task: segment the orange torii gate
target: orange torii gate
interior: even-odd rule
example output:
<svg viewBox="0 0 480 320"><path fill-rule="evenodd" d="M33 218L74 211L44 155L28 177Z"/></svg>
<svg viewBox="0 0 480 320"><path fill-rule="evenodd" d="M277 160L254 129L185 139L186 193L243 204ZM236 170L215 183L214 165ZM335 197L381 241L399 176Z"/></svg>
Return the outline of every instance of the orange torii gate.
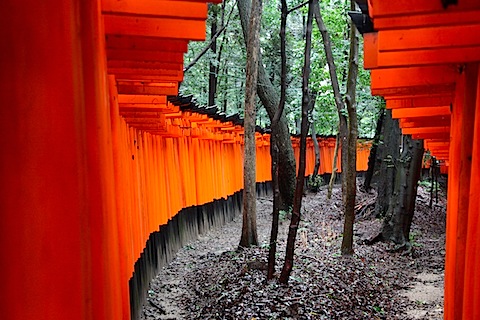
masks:
<svg viewBox="0 0 480 320"><path fill-rule="evenodd" d="M480 280L479 276L480 262L479 250L480 200L476 190L480 185L480 36L480 2L476 0L439 0L401 1L359 0L363 15L358 24L364 33L365 68L371 69L371 81L372 93L384 97L395 118L399 119L403 134L409 134L418 139L425 139L425 146L438 158L449 162L448 181L447 234L445 276L445 319L480 319ZM369 24L367 17L371 18L373 25Z"/></svg>
<svg viewBox="0 0 480 320"><path fill-rule="evenodd" d="M0 35L5 44L0 53L0 98L3 104L0 110L0 141L3 148L0 157L0 248L2 252L0 272L4 277L0 290L1 319L34 319L38 320L73 319L137 319L149 280L183 243L212 226L225 222L239 212L243 181L242 154L243 129L236 118L216 114L213 109L192 106L188 98L177 97L179 81L183 79L183 56L189 40L204 40L207 4L203 1L137 0L66 0L25 1L5 0L1 8ZM257 132L257 181L260 191L270 179L269 135Z"/></svg>

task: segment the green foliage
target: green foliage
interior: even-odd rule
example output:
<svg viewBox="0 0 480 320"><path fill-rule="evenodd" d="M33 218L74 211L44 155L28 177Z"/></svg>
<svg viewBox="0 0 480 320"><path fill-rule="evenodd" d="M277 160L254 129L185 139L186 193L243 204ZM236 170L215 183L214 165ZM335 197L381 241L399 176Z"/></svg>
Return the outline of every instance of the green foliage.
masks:
<svg viewBox="0 0 480 320"><path fill-rule="evenodd" d="M315 176L315 178L311 175L309 175L307 181L307 188L312 192L318 192L320 186L324 184L323 178L319 175Z"/></svg>
<svg viewBox="0 0 480 320"><path fill-rule="evenodd" d="M279 221L285 221L290 215L291 217L292 212L292 208L287 209L289 210L279 210Z"/></svg>
<svg viewBox="0 0 480 320"><path fill-rule="evenodd" d="M373 310L378 314L383 315L385 314L385 312L383 308L379 306L373 306Z"/></svg>
<svg viewBox="0 0 480 320"><path fill-rule="evenodd" d="M422 247L422 245L417 242L416 239L420 234L414 231L411 231L409 235L409 241L413 247Z"/></svg>
<svg viewBox="0 0 480 320"><path fill-rule="evenodd" d="M187 73L179 91L184 94L194 94L199 103L206 104L208 99L208 79L210 62L219 64L218 85L216 104L228 114L243 113L246 54L242 30L235 0L225 0L225 22L230 11L233 11L225 32L217 38L217 51L223 46L220 62L211 50L201 58ZM312 37L312 48L310 90L317 93L316 103L312 112L313 123L319 136L329 136L337 134L338 117L321 35L316 25L314 25ZM302 98L302 75L304 48L305 44L304 38L307 9L305 6L290 13L287 22L287 96L285 112L292 134L296 129L296 122L300 117ZM342 93L344 92L348 66L349 42L349 19L347 13L349 9L349 0L325 0L320 2L322 15L331 38L333 52ZM271 81L280 95L280 41L279 37L280 19L280 2L276 0L265 0L263 7L261 37L262 62ZM373 138L379 109L384 107L380 98L370 96L370 73L363 69L363 46L360 42L359 75L357 85L357 109L360 137ZM185 64L188 65L204 47L206 43L192 42L185 57ZM257 124L264 127L269 126L270 122L265 111L258 100ZM302 3L302 0L290 0L287 7L292 8ZM217 8L219 26L221 14L220 5L211 5ZM209 38L211 18L207 22L207 42Z"/></svg>

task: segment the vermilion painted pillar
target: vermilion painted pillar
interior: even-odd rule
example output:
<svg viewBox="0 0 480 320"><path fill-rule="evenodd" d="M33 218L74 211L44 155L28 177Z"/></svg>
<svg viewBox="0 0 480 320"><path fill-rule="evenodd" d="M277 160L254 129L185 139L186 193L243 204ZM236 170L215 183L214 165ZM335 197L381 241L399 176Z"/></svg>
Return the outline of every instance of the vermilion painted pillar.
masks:
<svg viewBox="0 0 480 320"><path fill-rule="evenodd" d="M462 126L461 117L464 103L465 81L465 75L461 74L456 83L456 89L455 100L453 106L451 118L450 141L450 147L449 156L450 162L448 174L448 193L447 198L448 202L447 209L446 240L445 275L444 310L444 317L446 320L455 319L455 293L456 271L456 246L458 218L458 204L459 194L458 194L460 170L459 159L460 159L461 131Z"/></svg>
<svg viewBox="0 0 480 320"><path fill-rule="evenodd" d="M122 312L124 316L130 314L129 295L129 290L128 281L130 278L134 260L131 256L131 240L130 234L126 231L129 226L126 216L131 214L131 210L126 206L126 200L130 196L129 189L131 187L129 181L129 171L125 169L125 162L131 160L123 151L127 146L127 139L122 133L122 122L119 114L118 95L115 77L109 75L108 82L109 86L111 135L114 170L115 206L116 212L118 240L117 242L119 265L118 269L120 278L118 283L121 289Z"/></svg>
<svg viewBox="0 0 480 320"><path fill-rule="evenodd" d="M89 239L82 237L82 231L88 223L83 216L84 209L80 204L86 202L85 181L81 173L85 165L83 136L85 127L84 106L79 85L82 81L81 58L78 39L74 36L78 31L75 21L79 15L73 3L68 1L24 1L6 0L1 5L0 36L4 44L0 52L0 142L2 146L0 157L0 248L2 255L0 262L0 273L3 279L0 288L0 308L3 319L63 319L68 312L72 319L84 319L84 308L87 302L84 298L88 278L81 248L89 243Z"/></svg>
<svg viewBox="0 0 480 320"><path fill-rule="evenodd" d="M0 291L0 308L3 319L125 319L121 311L122 297L119 289L118 250L116 246L115 195L113 188L113 169L103 47L103 34L98 1L8 1L2 2L2 19L0 23L0 36L7 46L2 46L0 54L0 102L0 140L3 149L0 159L0 214L0 248L2 252L0 271L4 278Z"/></svg>
<svg viewBox="0 0 480 320"><path fill-rule="evenodd" d="M465 279L465 252L467 245L467 230L469 215L469 200L473 137L474 127L478 71L478 66L471 64L466 66L464 72L457 83L455 104L453 106L452 118L449 181L449 186L447 216L447 230L445 284L445 319L462 320Z"/></svg>
<svg viewBox="0 0 480 320"><path fill-rule="evenodd" d="M480 197L478 191L480 184L480 71L477 80L477 95L474 122L473 147L471 157L472 161L471 168L471 174L468 203L469 207L465 259L465 283L463 305L463 319L480 319L480 279L479 275L480 263L480 258L479 254L480 246Z"/></svg>

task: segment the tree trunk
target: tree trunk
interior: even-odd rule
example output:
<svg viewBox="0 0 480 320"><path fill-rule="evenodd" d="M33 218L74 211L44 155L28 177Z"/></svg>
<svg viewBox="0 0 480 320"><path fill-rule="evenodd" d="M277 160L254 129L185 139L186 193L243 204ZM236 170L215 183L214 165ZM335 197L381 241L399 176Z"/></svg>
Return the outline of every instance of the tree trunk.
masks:
<svg viewBox="0 0 480 320"><path fill-rule="evenodd" d="M432 157L430 159L430 165L429 172L431 185L430 190L430 195L429 208L432 208L433 206L433 198L435 181L434 171L435 159L436 158Z"/></svg>
<svg viewBox="0 0 480 320"><path fill-rule="evenodd" d="M337 166L338 158L338 154L340 142L340 135L341 134L337 133L336 138L334 152L334 156L333 160L332 167L331 175L328 187L327 196L328 199L332 199L331 198L333 187L333 185L335 181L336 173L338 169Z"/></svg>
<svg viewBox="0 0 480 320"><path fill-rule="evenodd" d="M313 141L315 158L314 167L312 178L312 179L315 183L315 181L318 175L320 164L320 151L318 141L316 135L315 125L312 123L311 131L312 141Z"/></svg>
<svg viewBox="0 0 480 320"><path fill-rule="evenodd" d="M278 229L280 204L279 176L278 167L279 150L277 141L279 140L279 121L283 113L286 97L286 44L286 32L287 10L288 10L286 0L281 0L281 16L280 39L281 63L281 89L279 106L278 107L271 123L271 142L272 174L273 196L273 208L272 225L270 237L270 243L268 261L267 280L273 279L275 271L276 249L278 233Z"/></svg>
<svg viewBox="0 0 480 320"><path fill-rule="evenodd" d="M379 143L378 148L380 167L379 171L381 174L377 184L377 199L375 209L375 213L377 217L384 217L388 209L390 201L394 188L394 182L396 174L395 163L399 156L399 149L401 133L398 123L398 120L392 118L392 110L386 110L384 125L382 131L383 141Z"/></svg>
<svg viewBox="0 0 480 320"><path fill-rule="evenodd" d="M296 170L295 158L285 115L282 113L279 122L277 147L283 152L279 152L278 172L281 179L279 179L279 186L282 202L282 207L285 209L291 208L293 204L293 196L295 188ZM257 89L258 95L262 103L266 110L271 121L273 120L275 114L279 104L279 99L277 91L273 86L267 75L262 63L261 54L259 54L258 75L258 84ZM249 14L251 4L250 0L238 0L237 5L241 20L242 28L244 35L244 39L247 39Z"/></svg>
<svg viewBox="0 0 480 320"><path fill-rule="evenodd" d="M398 249L403 248L410 249L409 236L412 221L414 213L418 182L421 172L424 149L423 148L423 140L413 140L410 135L405 135L403 141L404 141L402 153L396 164L397 168L395 183L394 195L391 199L389 207L382 228L382 239L392 241L396 244Z"/></svg>
<svg viewBox="0 0 480 320"><path fill-rule="evenodd" d="M313 0L310 0L308 13L304 62L302 84L303 93L302 96L302 119L300 145L299 165L298 174L296 180L296 185L293 209L287 241L285 259L283 267L279 280L280 283L287 283L289 279L291 271L293 267L293 262L296 236L301 215L301 206L303 195L303 190L305 173L306 151L306 136L307 138L309 124L308 119L308 114L310 106L310 94L308 85L310 73L311 40L313 15L312 6Z"/></svg>
<svg viewBox="0 0 480 320"><path fill-rule="evenodd" d="M347 123L347 118L345 114L345 107L340 90L336 69L335 61L334 61L330 37L322 18L319 5L318 0L314 0L314 13L316 22L322 37L325 53L332 85L332 89L334 93L335 102L339 118L339 128L338 137L341 150L341 167L343 172L347 166L347 150L348 146L347 139L347 132L348 128ZM345 176L342 173L342 196L345 204L346 181Z"/></svg>
<svg viewBox="0 0 480 320"><path fill-rule="evenodd" d="M347 78L347 90L345 99L348 115L348 130L347 141L348 145L346 166L344 168L344 178L346 187L345 202L345 217L341 250L343 255L353 255L353 231L355 216L356 182L356 151L358 131L358 127L356 109L356 89L358 69L358 32L354 23L350 20L350 43L349 66ZM355 10L355 1L351 0L351 11Z"/></svg>
<svg viewBox="0 0 480 320"><path fill-rule="evenodd" d="M249 33L247 45L247 59L246 74L245 97L244 136L244 188L243 211L243 222L240 246L245 247L258 244L256 225L256 150L255 127L256 108L255 104L258 69L259 39L262 5L261 0L253 0L250 17L249 28Z"/></svg>
<svg viewBox="0 0 480 320"><path fill-rule="evenodd" d="M373 143L370 152L368 162L368 168L366 172L364 182L362 188L365 192L369 192L371 188L371 182L374 174L375 166L377 155L378 146L380 142L382 128L385 116L385 109L381 109L379 116L377 120L376 129Z"/></svg>
<svg viewBox="0 0 480 320"><path fill-rule="evenodd" d="M209 69L209 94L208 105L211 106L215 105L215 101L217 88L218 63L214 63L210 60ZM218 5L210 5L211 17L211 28L210 32L212 41L210 47L216 58L217 50L217 38L214 38L217 31L217 27Z"/></svg>

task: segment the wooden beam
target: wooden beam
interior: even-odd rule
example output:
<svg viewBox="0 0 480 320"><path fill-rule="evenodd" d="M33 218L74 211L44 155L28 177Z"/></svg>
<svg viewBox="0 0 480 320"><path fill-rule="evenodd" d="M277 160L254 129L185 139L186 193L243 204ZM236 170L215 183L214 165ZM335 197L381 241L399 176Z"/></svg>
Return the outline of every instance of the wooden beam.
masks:
<svg viewBox="0 0 480 320"><path fill-rule="evenodd" d="M113 60L145 62L153 62L168 63L183 64L183 53L179 52L173 52L153 51L141 50L119 49L107 49L107 60Z"/></svg>
<svg viewBox="0 0 480 320"><path fill-rule="evenodd" d="M369 12L372 18L378 17L420 14L424 14L448 11L446 12L462 11L480 9L480 2L477 0L461 0L458 4L444 8L441 1L423 0L416 0L414 4L409 0L383 1L385 0L369 0Z"/></svg>
<svg viewBox="0 0 480 320"><path fill-rule="evenodd" d="M169 105L155 104L119 104L119 110L120 114L129 113L146 113L144 114L153 113L157 114L160 113L166 113L179 112L179 108L174 106L170 104Z"/></svg>
<svg viewBox="0 0 480 320"><path fill-rule="evenodd" d="M118 102L120 105L123 104L150 104L167 105L167 99L165 95L143 95L119 94L118 97Z"/></svg>
<svg viewBox="0 0 480 320"><path fill-rule="evenodd" d="M376 18L374 23L376 30L380 31L392 29L400 29L424 27L446 26L450 25L467 24L480 24L480 10L470 10L468 11L446 11L413 15L414 14L409 14L397 16L392 16L384 18Z"/></svg>
<svg viewBox="0 0 480 320"><path fill-rule="evenodd" d="M160 133L167 132L165 124L161 124L159 123L155 124L135 123L129 123L127 122L130 126L140 130L151 131L153 131L158 134Z"/></svg>
<svg viewBox="0 0 480 320"><path fill-rule="evenodd" d="M418 67L396 68L371 70L371 86L372 90L388 88L403 87L428 86L444 84L452 84L456 81L457 69L452 66L428 66L424 67Z"/></svg>
<svg viewBox="0 0 480 320"><path fill-rule="evenodd" d="M183 79L178 80L178 77L174 77L157 75L150 75L128 74L124 74L116 73L115 76L117 80L122 81L139 81L143 83L154 83L158 82L175 81L182 81Z"/></svg>
<svg viewBox="0 0 480 320"><path fill-rule="evenodd" d="M155 37L181 39L202 41L205 40L206 34L206 20L191 20L167 18L157 18L135 17L105 14L104 16L105 30L105 34L128 35L132 36Z"/></svg>
<svg viewBox="0 0 480 320"><path fill-rule="evenodd" d="M446 148L447 151L449 147L449 142L447 141L437 141L425 140L425 143L426 147L430 148L434 148L442 149Z"/></svg>
<svg viewBox="0 0 480 320"><path fill-rule="evenodd" d="M435 116L434 117L430 117L408 118L401 118L399 122L401 128L424 127L430 127L449 126L451 121L450 116Z"/></svg>
<svg viewBox="0 0 480 320"><path fill-rule="evenodd" d="M465 47L480 46L480 37L478 36L480 32L480 24L478 25L465 25L443 26L410 29L388 30L378 32L378 52L414 50L437 49L444 48Z"/></svg>
<svg viewBox="0 0 480 320"><path fill-rule="evenodd" d="M110 35L106 34L106 45L107 49L120 49L139 50L152 51L175 52L179 52L183 53L187 52L188 48L188 40L171 39L161 38L137 37L133 36L119 35Z"/></svg>
<svg viewBox="0 0 480 320"><path fill-rule="evenodd" d="M473 46L475 47L453 48L444 48L432 50L414 50L399 52L385 52L377 53L369 59L365 61L364 65L366 69L383 68L390 68L414 66L421 66L445 64L452 64L476 62L480 61L480 46ZM371 54L368 48L365 54ZM372 64L369 65L365 64L368 62Z"/></svg>
<svg viewBox="0 0 480 320"><path fill-rule="evenodd" d="M144 61L119 60L118 60L111 60L107 62L107 68L122 68L145 69L159 69L170 70L183 71L183 65L179 63L152 62Z"/></svg>
<svg viewBox="0 0 480 320"><path fill-rule="evenodd" d="M417 128L402 128L402 133L405 134L416 134L435 133L449 133L450 131L450 127L448 126L443 126L439 127L423 127Z"/></svg>
<svg viewBox="0 0 480 320"><path fill-rule="evenodd" d="M427 96L441 94L449 94L453 93L455 88L455 84L453 83L451 84L427 85L423 86L401 87L396 87L376 89L371 90L372 95L376 95L383 96L386 100L393 99L400 99L408 97L423 96Z"/></svg>
<svg viewBox="0 0 480 320"><path fill-rule="evenodd" d="M137 79L135 78L137 75L150 76L155 76L157 79L165 81L183 81L183 71L179 71L159 69L144 69L122 68L108 68L108 74L112 74L116 75L117 80L124 79L126 75L130 79ZM120 76L117 75L123 75L123 78Z"/></svg>
<svg viewBox="0 0 480 320"><path fill-rule="evenodd" d="M119 94L145 95L178 95L178 82L166 82L164 83L156 83L139 85L135 84L118 84L118 90Z"/></svg>
<svg viewBox="0 0 480 320"><path fill-rule="evenodd" d="M393 68L419 66L464 63L480 61L480 47L477 46L428 49L423 49L403 51L379 52L378 47L378 33L372 33L364 35L364 69Z"/></svg>
<svg viewBox="0 0 480 320"><path fill-rule="evenodd" d="M158 118L136 118L138 117L130 118L125 118L124 116L125 121L129 124L137 124L152 125L156 125L165 126L165 119L164 117Z"/></svg>
<svg viewBox="0 0 480 320"><path fill-rule="evenodd" d="M438 96L416 97L405 99L391 99L386 101L386 108L389 109L402 108L423 107L444 106L449 105L453 103L453 95L436 95Z"/></svg>
<svg viewBox="0 0 480 320"><path fill-rule="evenodd" d="M412 134L412 138L415 139L446 139L449 137L449 133L423 133L421 134Z"/></svg>
<svg viewBox="0 0 480 320"><path fill-rule="evenodd" d="M396 119L403 118L413 118L424 117L441 116L445 116L450 114L450 106L445 106L441 107L428 107L412 108L408 108L392 109L392 118Z"/></svg>
<svg viewBox="0 0 480 320"><path fill-rule="evenodd" d="M149 16L173 18L204 19L203 20L207 19L207 5L205 2L173 1L144 0L140 1L136 0L102 0L102 13L107 14L118 14L134 16Z"/></svg>

